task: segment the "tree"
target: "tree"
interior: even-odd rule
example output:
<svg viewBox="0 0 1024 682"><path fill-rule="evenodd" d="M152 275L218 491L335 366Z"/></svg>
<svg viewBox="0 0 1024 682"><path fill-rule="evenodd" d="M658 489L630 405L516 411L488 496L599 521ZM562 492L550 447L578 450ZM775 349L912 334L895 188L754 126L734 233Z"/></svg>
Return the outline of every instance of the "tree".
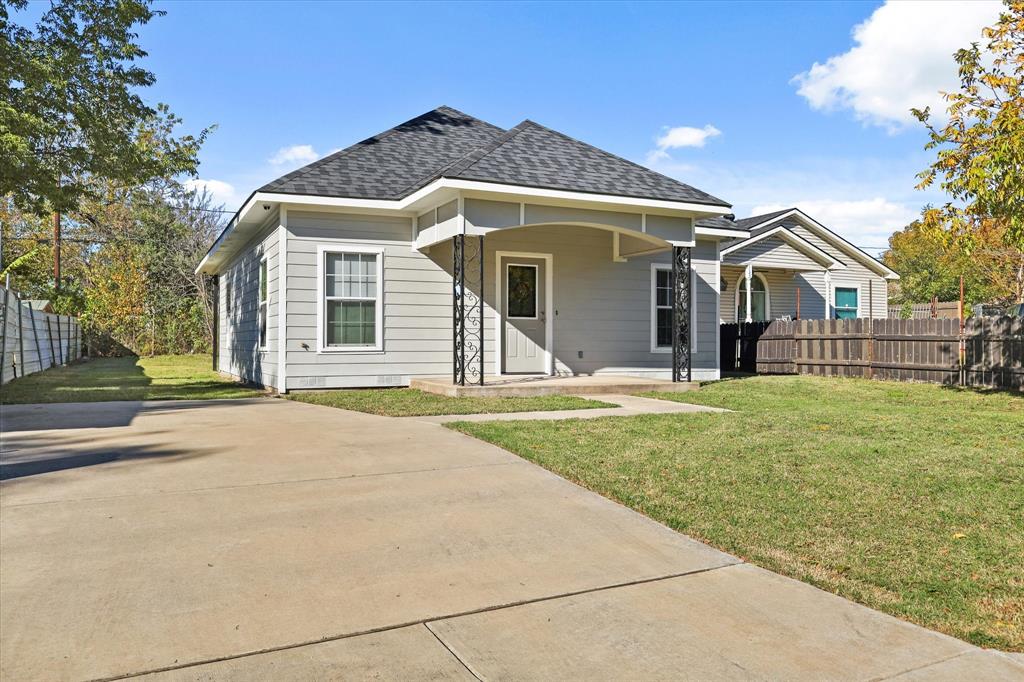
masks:
<svg viewBox="0 0 1024 682"><path fill-rule="evenodd" d="M32 30L11 21L12 10L24 9L28 0L0 0L0 195L9 196L19 209L38 214L73 211L88 194L94 177L132 187L156 179L196 173L198 149L210 130L204 130L197 136L152 135L154 129L173 128L181 122L164 104L149 107L136 92L155 83L154 75L135 63L147 55L136 42L135 29L161 13L150 9L149 0L55 0Z"/></svg>
<svg viewBox="0 0 1024 682"><path fill-rule="evenodd" d="M950 250L972 257L976 251L979 261L987 261L993 256L1002 256L1004 260L993 263L989 274L1003 281L1018 301L1024 301L1024 88L1024 0L1005 0L1006 7L995 26L983 30L987 42L983 51L977 42L955 54L961 83L959 91L945 94L949 122L938 127L932 124L929 109L911 111L929 130L928 150L937 150L935 161L919 175L919 188L926 188L937 182L954 200L941 207L926 208L920 222L943 240ZM1001 243L992 242L995 235Z"/></svg>
<svg viewBox="0 0 1024 682"><path fill-rule="evenodd" d="M883 261L887 266L900 273L901 278L890 299L891 304L924 303L935 297L941 301L954 301L959 299L960 276L964 278L965 304L1018 301L1024 282L1017 279L1016 275L1024 264L1024 253L1007 244L998 222L989 220L981 223L972 241L972 250L966 251L958 242L950 241L944 233L917 221L889 237L889 249L883 254Z"/></svg>

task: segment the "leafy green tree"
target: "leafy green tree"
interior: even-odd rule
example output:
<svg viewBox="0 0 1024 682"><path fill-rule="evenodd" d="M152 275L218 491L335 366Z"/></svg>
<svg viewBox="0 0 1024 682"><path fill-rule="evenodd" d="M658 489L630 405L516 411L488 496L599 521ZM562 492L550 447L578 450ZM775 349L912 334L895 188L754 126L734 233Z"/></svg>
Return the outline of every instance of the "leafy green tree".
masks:
<svg viewBox="0 0 1024 682"><path fill-rule="evenodd" d="M902 279L891 289L890 302L894 305L928 302L934 297L941 301L955 301L959 299L960 276L964 277L965 304L996 302L1016 300L1017 290L1013 280L1014 268L1021 264L1012 259L1012 250L1006 243L1002 234L989 228L996 224L991 221L983 226L974 237L972 250L968 252L956 242L951 242L945 234L926 225L921 221L915 221L906 228L892 235L889 240L889 248L883 255L883 261L887 266L900 273Z"/></svg>
<svg viewBox="0 0 1024 682"><path fill-rule="evenodd" d="M950 248L970 256L981 244L992 250L991 236L998 233L1003 241L1001 250L1011 271L1010 287L1019 301L1024 298L1024 0L1005 0L1006 6L997 23L982 32L987 41L983 49L976 43L955 53L961 82L959 91L946 93L948 120L944 125L933 125L929 109L913 110L914 115L928 128L930 138L925 149L937 150L935 161L919 175L919 188L926 188L937 182L954 200L943 206L924 210L921 223L941 237Z"/></svg>
<svg viewBox="0 0 1024 682"><path fill-rule="evenodd" d="M162 13L151 9L149 0L54 0L33 29L13 23L12 12L26 8L27 0L0 0L0 195L9 196L18 208L41 215L54 210L63 213L76 209L97 178L134 187L155 179L195 173L198 151L209 129L194 137L154 134L154 130L172 129L181 122L165 105L148 106L137 92L155 82L154 75L136 63L147 55L136 42L136 29Z"/></svg>

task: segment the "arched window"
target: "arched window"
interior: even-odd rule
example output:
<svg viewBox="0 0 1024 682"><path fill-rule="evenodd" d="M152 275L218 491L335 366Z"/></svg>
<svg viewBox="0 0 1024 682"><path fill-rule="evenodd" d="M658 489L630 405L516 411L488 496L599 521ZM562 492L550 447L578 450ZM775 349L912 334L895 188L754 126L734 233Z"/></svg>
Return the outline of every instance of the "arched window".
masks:
<svg viewBox="0 0 1024 682"><path fill-rule="evenodd" d="M761 274L754 273L751 280L751 321L770 321L770 303L767 284ZM746 283L742 274L737 282L736 291L736 321L741 322L746 321Z"/></svg>

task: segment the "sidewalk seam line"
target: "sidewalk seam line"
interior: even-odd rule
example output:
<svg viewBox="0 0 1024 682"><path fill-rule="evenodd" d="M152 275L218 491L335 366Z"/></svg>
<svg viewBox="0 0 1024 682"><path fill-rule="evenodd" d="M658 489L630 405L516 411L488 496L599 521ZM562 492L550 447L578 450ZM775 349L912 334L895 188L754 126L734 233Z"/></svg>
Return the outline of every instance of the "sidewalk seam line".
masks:
<svg viewBox="0 0 1024 682"><path fill-rule="evenodd" d="M430 626L430 623L426 622L422 624L431 634L474 678L481 682L483 682L484 678L473 670L466 661L461 658Z"/></svg>
<svg viewBox="0 0 1024 682"><path fill-rule="evenodd" d="M388 631L505 609L620 588L646 584L706 573L711 571L746 564L741 559L733 562L669 574L571 591L557 594L520 600L499 605L482 607L465 611L425 618L312 640L190 662L133 672L117 674L105 677L91 678L88 682L111 682L145 675L189 668L258 655L273 653Z"/></svg>

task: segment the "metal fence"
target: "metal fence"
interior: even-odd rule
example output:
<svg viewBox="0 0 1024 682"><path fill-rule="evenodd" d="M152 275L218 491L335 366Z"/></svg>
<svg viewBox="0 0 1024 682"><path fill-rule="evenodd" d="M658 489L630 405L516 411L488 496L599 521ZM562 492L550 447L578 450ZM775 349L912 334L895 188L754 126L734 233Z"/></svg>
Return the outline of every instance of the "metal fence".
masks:
<svg viewBox="0 0 1024 682"><path fill-rule="evenodd" d="M64 365L80 358L82 354L82 336L80 327L75 317L59 315L34 309L20 299L16 293L0 286L0 297L2 304L2 320L0 326L0 383L7 383L13 379L58 365Z"/></svg>
<svg viewBox="0 0 1024 682"><path fill-rule="evenodd" d="M758 346L758 342L771 323L766 321L752 322L726 323L720 324L720 347L721 369L726 372L735 371L752 373L756 371Z"/></svg>
<svg viewBox="0 0 1024 682"><path fill-rule="evenodd" d="M902 381L917 381L958 385L1024 389L1024 321L1020 318L999 317L966 319L961 332L960 321L955 319L873 319L777 321L772 323L758 341L756 366L759 373L805 374L860 377Z"/></svg>
<svg viewBox="0 0 1024 682"><path fill-rule="evenodd" d="M909 319L960 319L960 301L941 302L934 299L932 302L911 304L909 308ZM888 318L904 318L905 306L897 305L888 305Z"/></svg>

